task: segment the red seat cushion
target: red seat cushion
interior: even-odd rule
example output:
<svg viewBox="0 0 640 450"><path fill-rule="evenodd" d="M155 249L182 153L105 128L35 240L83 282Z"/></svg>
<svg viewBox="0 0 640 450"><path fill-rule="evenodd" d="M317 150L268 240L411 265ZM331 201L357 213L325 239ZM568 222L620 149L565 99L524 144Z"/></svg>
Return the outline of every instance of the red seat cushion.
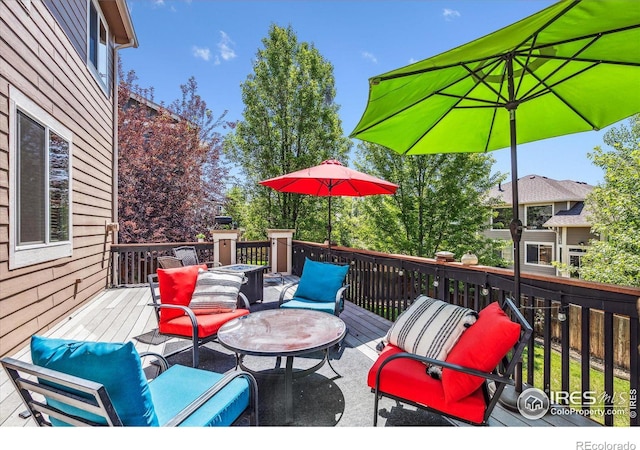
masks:
<svg viewBox="0 0 640 450"><path fill-rule="evenodd" d="M232 319L249 314L249 310L243 309L237 309L231 312L208 314L197 314L198 332L198 338L204 338L209 337L216 334L220 327ZM162 333L190 337L192 336L192 326L190 318L186 314L161 323L159 325L159 331Z"/></svg>
<svg viewBox="0 0 640 450"><path fill-rule="evenodd" d="M380 391L393 396L420 404L450 415L478 424L482 423L486 407L482 391L478 389L460 401L448 401L445 396L442 382L428 375L424 363L408 359L398 359L389 363L383 368L380 380ZM375 389L376 375L377 371L382 362L392 355L404 352L400 348L388 343L368 373L368 386Z"/></svg>
<svg viewBox="0 0 640 450"><path fill-rule="evenodd" d="M479 312L478 321L464 332L446 359L447 362L485 372L491 372L519 339L521 328L519 324L512 321L500 307L497 302L493 302ZM442 372L442 381L447 401L454 402L460 400L478 390L484 381L483 378L467 374L451 369L444 368Z"/></svg>
<svg viewBox="0 0 640 450"><path fill-rule="evenodd" d="M157 272L161 303L164 304L173 304L185 306L189 305L196 284L199 268L207 269L207 265L195 265L169 269L158 269ZM167 308L160 308L160 324L185 314L182 310Z"/></svg>

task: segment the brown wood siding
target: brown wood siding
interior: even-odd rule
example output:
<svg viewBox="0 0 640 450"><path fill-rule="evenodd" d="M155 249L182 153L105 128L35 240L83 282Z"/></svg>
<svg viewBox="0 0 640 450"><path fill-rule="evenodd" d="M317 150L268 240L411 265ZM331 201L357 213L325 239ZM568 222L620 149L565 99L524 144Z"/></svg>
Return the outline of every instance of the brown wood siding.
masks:
<svg viewBox="0 0 640 450"><path fill-rule="evenodd" d="M109 243L105 234L105 223L113 221L112 215L113 112L112 97L107 97L86 63L86 46L77 40L85 38L86 1L61 2L47 0L32 3L30 12L25 11L18 2L0 2L0 26L2 33L0 46L0 356L8 355L27 343L32 334L46 332L51 326L103 290L106 284ZM9 155L9 95L10 85L20 91L72 132L73 146L72 164L73 256L9 271Z"/></svg>
<svg viewBox="0 0 640 450"><path fill-rule="evenodd" d="M43 2L47 7L61 28L62 28L80 57L82 61L88 62L87 45L87 41L88 27L87 23L88 5L88 0L67 0L63 1L55 0L44 0ZM111 93L113 73L113 58L112 53L113 47L112 42L109 42L109 49L107 69L107 93Z"/></svg>
<svg viewBox="0 0 640 450"><path fill-rule="evenodd" d="M42 0L65 33L80 56L82 60L87 61L87 47L86 43L87 27L87 0L67 0L63 1L55 0Z"/></svg>

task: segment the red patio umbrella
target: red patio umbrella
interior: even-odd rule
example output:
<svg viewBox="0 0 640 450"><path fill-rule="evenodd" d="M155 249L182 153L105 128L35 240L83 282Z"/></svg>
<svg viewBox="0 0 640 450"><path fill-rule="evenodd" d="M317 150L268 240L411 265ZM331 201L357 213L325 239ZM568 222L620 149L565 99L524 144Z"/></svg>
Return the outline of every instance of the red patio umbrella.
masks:
<svg viewBox="0 0 640 450"><path fill-rule="evenodd" d="M261 185L268 186L279 192L296 193L328 197L328 231L329 253L331 248L331 196L347 196L358 197L383 194L394 194L399 185L397 185L378 178L346 167L336 160L325 160L321 164L259 182Z"/></svg>

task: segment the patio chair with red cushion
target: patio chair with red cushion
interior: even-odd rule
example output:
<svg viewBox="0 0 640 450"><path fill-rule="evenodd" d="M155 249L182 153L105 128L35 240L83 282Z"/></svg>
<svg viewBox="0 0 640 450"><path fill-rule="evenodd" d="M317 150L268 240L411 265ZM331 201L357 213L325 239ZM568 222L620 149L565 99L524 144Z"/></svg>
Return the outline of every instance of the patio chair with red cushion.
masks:
<svg viewBox="0 0 640 450"><path fill-rule="evenodd" d="M379 398L385 397L473 425L487 425L490 416L505 386L514 384L512 376L531 335L532 329L518 309L510 299L506 299L502 307L496 302L490 304L479 312L475 323L467 324L453 340L442 359L425 356L409 348L416 343L409 343L411 336L424 335L418 329L410 330L409 327L420 327L432 320L424 317L416 319L417 309L411 307L398 317L391 330L405 314L414 314L412 320L404 320L405 327L400 333L396 331L395 335L403 337L394 342L386 342L378 358L369 371L367 382L375 396L374 405L374 427L377 423ZM432 368L438 368L436 375L430 375Z"/></svg>
<svg viewBox="0 0 640 450"><path fill-rule="evenodd" d="M231 320L249 314L250 304L245 295L239 291L244 279L243 274L209 271L205 264L168 269L158 269L157 273L148 276L153 302L149 305L154 307L158 325L158 334L166 336L192 340L192 345L164 356L171 356L192 347L193 367L199 367L199 346L215 340L220 326Z"/></svg>

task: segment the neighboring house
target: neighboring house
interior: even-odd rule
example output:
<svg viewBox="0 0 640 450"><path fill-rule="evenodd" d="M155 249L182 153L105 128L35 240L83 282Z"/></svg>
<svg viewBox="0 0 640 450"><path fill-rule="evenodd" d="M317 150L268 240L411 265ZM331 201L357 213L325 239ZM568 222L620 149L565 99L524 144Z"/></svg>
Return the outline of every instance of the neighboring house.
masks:
<svg viewBox="0 0 640 450"><path fill-rule="evenodd" d="M102 291L106 285L110 245L117 220L117 66L118 50L138 46L126 0L14 0L0 2L0 356L11 354L27 343L31 335L44 332L53 324Z"/></svg>
<svg viewBox="0 0 640 450"><path fill-rule="evenodd" d="M564 180L560 181L537 175L528 175L518 180L519 207L519 216L524 228L522 236L521 265L522 272L569 276L577 276L561 269L570 267L580 267L581 259L590 240L599 238L592 233L584 203L586 196L594 187L583 182ZM491 228L485 232L486 237L509 241L503 252L503 259L513 262L513 245L509 229L509 224L512 218L512 199L511 182L492 188L489 193L490 198L496 198L501 202L501 206L495 208ZM562 263L557 269L552 262Z"/></svg>

